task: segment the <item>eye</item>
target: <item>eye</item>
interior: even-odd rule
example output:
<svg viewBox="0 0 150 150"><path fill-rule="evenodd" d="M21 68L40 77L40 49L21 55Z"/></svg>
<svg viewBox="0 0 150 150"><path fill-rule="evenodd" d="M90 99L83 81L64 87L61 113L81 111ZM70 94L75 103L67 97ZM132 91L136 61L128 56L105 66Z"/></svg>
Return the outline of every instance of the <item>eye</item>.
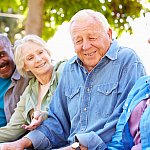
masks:
<svg viewBox="0 0 150 150"><path fill-rule="evenodd" d="M26 60L31 61L29 60L33 60L34 57L32 56L28 56Z"/></svg>
<svg viewBox="0 0 150 150"><path fill-rule="evenodd" d="M90 40L96 40L98 38L94 37L89 37Z"/></svg>
<svg viewBox="0 0 150 150"><path fill-rule="evenodd" d="M1 52L0 57L4 57L4 54L2 53Z"/></svg>
<svg viewBox="0 0 150 150"><path fill-rule="evenodd" d="M42 54L43 54L43 50L41 50L37 53Z"/></svg>
<svg viewBox="0 0 150 150"><path fill-rule="evenodd" d="M76 44L81 42L81 40L77 40L79 41L76 41Z"/></svg>
<svg viewBox="0 0 150 150"><path fill-rule="evenodd" d="M1 58L6 56L7 57L10 55L4 51L2 52L0 52L0 56Z"/></svg>
<svg viewBox="0 0 150 150"><path fill-rule="evenodd" d="M73 43L77 44L77 45L82 43L82 39L78 39L80 40L77 40Z"/></svg>

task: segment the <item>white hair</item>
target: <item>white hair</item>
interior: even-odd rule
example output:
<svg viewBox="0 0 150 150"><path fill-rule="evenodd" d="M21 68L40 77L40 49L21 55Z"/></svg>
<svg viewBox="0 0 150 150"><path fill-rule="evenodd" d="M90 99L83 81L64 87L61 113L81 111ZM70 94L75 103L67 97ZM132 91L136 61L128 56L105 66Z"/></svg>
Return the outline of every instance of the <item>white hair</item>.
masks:
<svg viewBox="0 0 150 150"><path fill-rule="evenodd" d="M74 21L78 21L89 17L89 16L93 18L95 20L103 24L104 28L106 28L106 30L108 30L110 26L107 20L103 14L99 12L89 9L84 9L79 11L71 18L70 23L70 28L71 30L71 26Z"/></svg>

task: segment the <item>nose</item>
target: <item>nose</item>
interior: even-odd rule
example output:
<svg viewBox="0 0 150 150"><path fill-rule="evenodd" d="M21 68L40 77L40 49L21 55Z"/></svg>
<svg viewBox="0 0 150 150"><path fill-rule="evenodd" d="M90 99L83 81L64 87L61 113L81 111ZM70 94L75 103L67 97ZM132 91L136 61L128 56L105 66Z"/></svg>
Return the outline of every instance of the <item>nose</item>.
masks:
<svg viewBox="0 0 150 150"><path fill-rule="evenodd" d="M91 46L91 45L90 41L86 40L83 40L82 49L85 50L90 48Z"/></svg>
<svg viewBox="0 0 150 150"><path fill-rule="evenodd" d="M35 58L36 62L38 62L42 60L42 58L38 55L37 54Z"/></svg>

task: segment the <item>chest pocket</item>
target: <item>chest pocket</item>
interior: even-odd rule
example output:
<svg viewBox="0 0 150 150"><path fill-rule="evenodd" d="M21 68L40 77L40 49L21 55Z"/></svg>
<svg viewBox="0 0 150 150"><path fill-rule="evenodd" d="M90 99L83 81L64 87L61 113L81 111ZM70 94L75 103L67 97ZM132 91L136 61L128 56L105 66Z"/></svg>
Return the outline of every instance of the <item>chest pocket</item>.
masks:
<svg viewBox="0 0 150 150"><path fill-rule="evenodd" d="M81 93L80 95L81 88L79 87L74 87L76 88L68 89L70 88L67 89L65 94L67 98L67 102L69 114L71 119L77 114L77 112L79 109L80 101L79 103L80 99L80 97Z"/></svg>
<svg viewBox="0 0 150 150"><path fill-rule="evenodd" d="M104 95L108 95L112 93L112 91L113 91L117 88L118 84L118 82L114 83L112 83L102 84L98 86L97 91L104 94Z"/></svg>
<svg viewBox="0 0 150 150"><path fill-rule="evenodd" d="M98 85L96 95L97 95L96 97L98 98L97 105L100 106L96 113L98 116L96 117L99 117L106 118L110 116L114 109L117 102L117 94L118 96L117 92L118 82L114 83L110 83L102 84ZM106 108L103 107L107 106L106 107Z"/></svg>

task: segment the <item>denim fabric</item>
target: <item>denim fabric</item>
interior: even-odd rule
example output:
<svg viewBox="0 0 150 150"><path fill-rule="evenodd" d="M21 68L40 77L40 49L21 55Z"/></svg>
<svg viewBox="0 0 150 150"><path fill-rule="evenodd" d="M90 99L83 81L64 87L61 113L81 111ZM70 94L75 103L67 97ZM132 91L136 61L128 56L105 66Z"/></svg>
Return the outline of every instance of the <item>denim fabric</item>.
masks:
<svg viewBox="0 0 150 150"><path fill-rule="evenodd" d="M34 77L29 81L29 85L26 88L22 95L21 94L20 100L17 104L17 106L15 109L15 111L11 117L10 122L5 126L0 128L0 143L4 142L13 141L25 135L26 131L21 126L24 124L30 124L31 122L31 117L30 112L31 110L35 110L37 104L38 90L39 84L38 80ZM45 95L42 100L41 105L41 111L48 112L50 102L53 94L57 86L58 82L58 81L61 77L65 63L65 62L62 61L55 64L52 75L48 92Z"/></svg>
<svg viewBox="0 0 150 150"><path fill-rule="evenodd" d="M105 56L104 56L93 70L89 72L82 66L80 60L76 56L66 63L62 77L55 92L50 105L49 114L49 118L43 122L43 124L36 130L30 132L27 136L32 142L35 148L41 150L47 145L47 149L63 147L74 142L74 137L76 136L81 144L85 146L90 150L96 150L100 149L102 150L107 147L107 143L111 141L111 138L115 131L115 127L119 117L122 111L122 107L125 100L129 92L137 79L145 74L144 68L140 60L133 50L123 47L119 46L116 40L114 40ZM50 143L48 145L47 139ZM42 143L39 141L43 141Z"/></svg>
<svg viewBox="0 0 150 150"><path fill-rule="evenodd" d="M112 140L109 144L108 149L111 150L127 150L131 149L134 144L133 142L133 138L130 133L128 121L133 110L139 102L140 102L144 99L148 99L146 98L150 97L150 76L143 76L145 77L141 77L136 83L130 92L126 101L123 107L123 112L121 115L117 124L115 135L113 136ZM150 120L150 107L147 107L144 112L141 118L140 123L140 134L142 146L142 150L148 150L150 147L149 148L150 140L150 132L149 128Z"/></svg>

